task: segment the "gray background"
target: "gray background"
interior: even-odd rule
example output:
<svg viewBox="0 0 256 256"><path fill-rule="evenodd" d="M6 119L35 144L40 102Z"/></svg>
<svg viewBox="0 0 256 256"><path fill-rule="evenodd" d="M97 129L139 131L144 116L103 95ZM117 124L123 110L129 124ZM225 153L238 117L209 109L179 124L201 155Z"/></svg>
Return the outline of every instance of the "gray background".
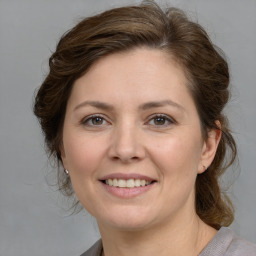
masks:
<svg viewBox="0 0 256 256"><path fill-rule="evenodd" d="M66 203L62 196L55 192L55 188L47 186L47 181L52 180L51 169L44 152L43 141L39 127L32 113L32 100L35 89L39 86L47 72L47 60L63 32L72 27L82 17L90 15L114 6L139 1L67 0L0 0L0 128L0 256L21 256L60 255L64 256L79 255L93 243L99 236L95 220L83 211L79 215L68 216ZM250 240L256 242L256 170L255 166L256 152L256 137L255 133L256 121L256 103L255 99L256 93L255 81L256 65L256 0L174 0L172 1L161 1L187 10L191 16L199 20L211 35L213 41L224 50L228 58L231 70L233 98L227 109L239 148L241 174L230 190L236 209L236 219L232 227L235 231ZM228 180L232 179L236 176L231 170Z"/></svg>

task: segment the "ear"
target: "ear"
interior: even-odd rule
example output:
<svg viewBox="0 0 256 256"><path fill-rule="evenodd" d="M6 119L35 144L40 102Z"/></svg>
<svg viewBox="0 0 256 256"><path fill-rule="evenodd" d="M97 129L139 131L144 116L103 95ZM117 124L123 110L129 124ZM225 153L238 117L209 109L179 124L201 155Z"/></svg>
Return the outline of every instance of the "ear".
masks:
<svg viewBox="0 0 256 256"><path fill-rule="evenodd" d="M199 174L204 172L211 164L215 156L221 137L222 133L220 127L221 129L221 125L219 121L216 121L216 125L220 128L218 129L213 129L209 131L208 130L208 135L203 144L201 158L201 160L198 167L198 172Z"/></svg>

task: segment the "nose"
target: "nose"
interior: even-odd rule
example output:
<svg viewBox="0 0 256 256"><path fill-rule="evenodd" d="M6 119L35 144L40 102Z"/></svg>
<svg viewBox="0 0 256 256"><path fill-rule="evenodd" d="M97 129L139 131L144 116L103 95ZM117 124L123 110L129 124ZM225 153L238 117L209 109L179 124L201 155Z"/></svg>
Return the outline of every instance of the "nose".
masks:
<svg viewBox="0 0 256 256"><path fill-rule="evenodd" d="M143 142L141 134L139 130L140 129L135 126L137 125L127 124L128 125L123 125L118 127L114 130L112 135L111 138L111 145L109 149L109 157L114 160L118 160L124 163L128 163L136 161L142 160L146 155L145 147L143 146Z"/></svg>

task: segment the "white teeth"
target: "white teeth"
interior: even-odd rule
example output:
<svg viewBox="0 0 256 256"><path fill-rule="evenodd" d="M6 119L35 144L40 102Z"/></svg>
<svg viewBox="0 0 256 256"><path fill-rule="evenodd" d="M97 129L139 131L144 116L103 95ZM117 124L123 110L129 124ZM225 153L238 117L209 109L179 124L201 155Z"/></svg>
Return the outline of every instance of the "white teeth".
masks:
<svg viewBox="0 0 256 256"><path fill-rule="evenodd" d="M139 179L136 179L135 182L135 186L137 187L141 186L139 185L141 184Z"/></svg>
<svg viewBox="0 0 256 256"><path fill-rule="evenodd" d="M107 179L108 183L107 184L111 186L113 186L113 180L109 179L108 181Z"/></svg>
<svg viewBox="0 0 256 256"><path fill-rule="evenodd" d="M117 179L113 179L113 186L118 187L118 183Z"/></svg>
<svg viewBox="0 0 256 256"><path fill-rule="evenodd" d="M126 181L126 186L130 188L133 188L135 185L134 179L130 179Z"/></svg>
<svg viewBox="0 0 256 256"><path fill-rule="evenodd" d="M127 184L126 180L120 179L118 181L118 187L125 188L126 186L126 182Z"/></svg>
<svg viewBox="0 0 256 256"><path fill-rule="evenodd" d="M107 179L105 182L107 185L116 187L125 188L131 188L143 186L149 185L151 182L149 181L137 179L130 179L126 180L122 179Z"/></svg>

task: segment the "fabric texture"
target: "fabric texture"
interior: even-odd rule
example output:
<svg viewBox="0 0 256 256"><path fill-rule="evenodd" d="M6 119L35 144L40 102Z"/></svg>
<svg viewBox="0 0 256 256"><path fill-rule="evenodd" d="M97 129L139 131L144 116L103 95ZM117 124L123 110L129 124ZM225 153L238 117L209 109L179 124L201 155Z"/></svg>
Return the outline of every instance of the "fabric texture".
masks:
<svg viewBox="0 0 256 256"><path fill-rule="evenodd" d="M103 248L102 246L102 242L101 239L99 240L91 247L85 252L80 256L101 256Z"/></svg>
<svg viewBox="0 0 256 256"><path fill-rule="evenodd" d="M224 227L222 227L208 244L199 255L200 256L256 256L256 245L237 236L233 231L228 228Z"/></svg>
<svg viewBox="0 0 256 256"><path fill-rule="evenodd" d="M198 256L256 256L256 245L239 237L232 231L226 227L222 227L217 233L214 237L202 251ZM101 256L102 251L103 249L101 240L98 240L91 248L80 256Z"/></svg>

